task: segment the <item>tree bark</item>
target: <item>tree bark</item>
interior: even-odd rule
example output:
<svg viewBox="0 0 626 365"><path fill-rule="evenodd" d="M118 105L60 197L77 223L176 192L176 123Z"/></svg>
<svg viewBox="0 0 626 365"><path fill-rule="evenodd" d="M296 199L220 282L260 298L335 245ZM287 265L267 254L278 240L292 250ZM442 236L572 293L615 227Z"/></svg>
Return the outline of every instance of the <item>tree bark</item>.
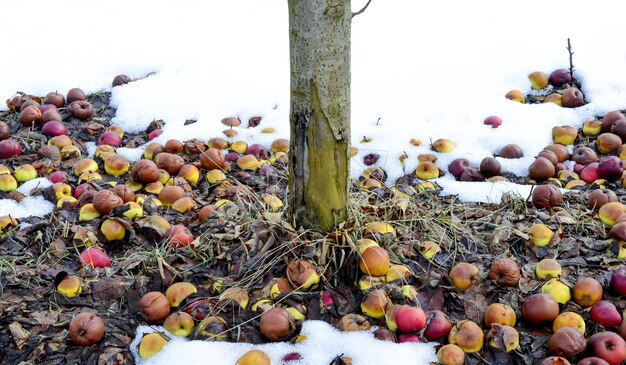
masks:
<svg viewBox="0 0 626 365"><path fill-rule="evenodd" d="M288 0L289 10L291 83L289 192L288 198L290 215L297 226L330 230L347 219L347 206L349 167L348 149L350 145L350 60L351 12L350 0Z"/></svg>

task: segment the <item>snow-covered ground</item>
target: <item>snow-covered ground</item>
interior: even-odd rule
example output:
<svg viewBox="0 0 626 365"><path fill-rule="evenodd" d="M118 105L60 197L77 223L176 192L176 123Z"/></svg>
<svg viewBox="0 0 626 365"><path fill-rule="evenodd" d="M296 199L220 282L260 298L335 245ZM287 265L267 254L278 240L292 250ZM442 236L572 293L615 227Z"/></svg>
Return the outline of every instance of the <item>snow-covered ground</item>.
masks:
<svg viewBox="0 0 626 365"><path fill-rule="evenodd" d="M352 161L353 177L363 171L362 156L372 152L381 154L380 163L392 180L417 167L417 154L430 153L429 142L443 137L455 141L456 149L450 154L438 154L438 167L444 170L453 158L466 157L475 165L509 143L521 145L526 156L518 160L501 160L503 169L524 176L536 153L551 142L551 127L566 124L578 127L585 121L626 106L626 48L621 46L624 36L622 4L617 1L528 1L515 3L490 0L475 2L461 1L374 0L367 11L353 19L352 68L352 143L360 152ZM129 131L142 131L154 118L166 121L165 132L158 140L220 137L223 117L238 116L244 121L255 115L263 116L261 127L247 129L243 123L236 138L266 144L277 138L289 138L289 72L287 2L283 0L188 1L175 3L161 0L75 0L41 1L3 0L0 5L3 16L0 25L4 41L0 71L0 98L8 99L18 91L40 95L56 90L63 93L75 86L90 92L111 88L112 77L120 73L138 78L154 71L158 74L111 90L117 113L114 122ZM588 104L572 110L551 104L525 105L503 98L510 89L531 90L527 75L534 71L549 72L570 66L566 46L570 37L574 51L575 76L582 82ZM498 202L503 192L512 190L527 196L529 187L502 183L458 183L449 174L437 180L445 194L458 194L462 200ZM19 206L0 200L0 215L10 212L16 216L45 212L50 206ZM496 130L482 124L485 116L498 115L505 121ZM266 126L277 129L275 134L257 133ZM353 0L353 9L362 7L366 0ZM409 143L412 137L424 142L418 148ZM405 152L408 156L404 166L397 160ZM196 124L183 126L186 119L198 119ZM217 358L207 349L202 358ZM360 143L364 136L372 140L368 144Z"/></svg>
<svg viewBox="0 0 626 365"><path fill-rule="evenodd" d="M156 329L145 326L138 328L138 335L130 346L134 353L139 365L184 364L189 365L201 365L207 363L207 359L211 359L211 364L220 365L234 365L243 354L252 349L259 349L267 353L270 357L272 365L329 365L335 357L340 356L350 357L353 364L392 365L406 363L407 359L411 359L410 364L427 364L435 359L435 352L432 344L423 344L409 343L399 344L375 339L371 331L341 332L323 321L306 321L301 328L300 336L306 336L305 340L296 344L292 344L284 342L259 345L252 344L197 341L187 341L173 335L167 334L172 340L155 356L143 361L138 355L137 350L142 334L152 332ZM300 355L300 360L287 362L282 360L285 355L293 353ZM161 328L156 328L163 333L168 334Z"/></svg>

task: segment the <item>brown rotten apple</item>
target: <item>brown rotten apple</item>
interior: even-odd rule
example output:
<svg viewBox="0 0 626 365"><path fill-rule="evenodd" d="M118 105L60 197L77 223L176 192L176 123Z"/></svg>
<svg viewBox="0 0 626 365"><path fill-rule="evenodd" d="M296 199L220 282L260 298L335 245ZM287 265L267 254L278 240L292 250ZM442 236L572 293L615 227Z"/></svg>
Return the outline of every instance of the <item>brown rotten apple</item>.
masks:
<svg viewBox="0 0 626 365"><path fill-rule="evenodd" d="M210 148L205 151L201 153L200 158L201 167L207 170L220 169L224 169L225 161L223 153L218 149L214 148Z"/></svg>
<svg viewBox="0 0 626 365"><path fill-rule="evenodd" d="M484 338L484 334L481 328L474 322L470 320L462 320L454 325L449 333L448 340L450 344L455 344L461 348L465 353L474 353L478 352L482 349Z"/></svg>
<svg viewBox="0 0 626 365"><path fill-rule="evenodd" d="M112 87L120 86L131 82L132 80L130 77L124 74L120 74L115 76L112 82Z"/></svg>
<svg viewBox="0 0 626 365"><path fill-rule="evenodd" d="M111 190L101 190L94 195L93 200L93 205L97 212L102 215L106 215L110 213L114 208L120 206L124 204L123 200Z"/></svg>
<svg viewBox="0 0 626 365"><path fill-rule="evenodd" d="M265 337L272 341L282 341L290 337L296 331L295 321L290 312L283 308L279 307L275 307L270 309L262 314L260 320L260 331Z"/></svg>
<svg viewBox="0 0 626 365"><path fill-rule="evenodd" d="M485 178L489 178L500 175L501 171L501 164L496 158L488 156L483 159L480 164L479 169L481 173Z"/></svg>
<svg viewBox="0 0 626 365"><path fill-rule="evenodd" d="M157 181L159 173L159 169L153 161L145 159L141 159L134 164L131 169L131 175L132 179L138 182L143 183L151 183Z"/></svg>
<svg viewBox="0 0 626 365"><path fill-rule="evenodd" d="M437 359L440 364L445 365L465 365L465 353L459 346L452 344L446 344L440 348L437 352Z"/></svg>
<svg viewBox="0 0 626 365"><path fill-rule="evenodd" d="M300 290L306 291L319 282L320 278L316 268L311 262L303 259L299 259L292 262L288 265L286 274L289 281L294 288L298 288Z"/></svg>
<svg viewBox="0 0 626 365"><path fill-rule="evenodd" d="M139 302L139 313L148 324L154 324L162 321L170 315L170 303L164 294L160 292L154 291L146 293L142 296Z"/></svg>
<svg viewBox="0 0 626 365"><path fill-rule="evenodd" d="M49 92L46 96L43 103L46 104L51 104L57 107L58 108L62 108L65 104L65 99L64 95L55 91L53 92Z"/></svg>
<svg viewBox="0 0 626 365"><path fill-rule="evenodd" d="M185 163L184 159L180 156L175 154L165 152L161 152L155 156L154 160L158 168L164 170L171 175L177 174L184 165Z"/></svg>
<svg viewBox="0 0 626 365"><path fill-rule="evenodd" d="M563 107L573 108L578 107L584 104L584 96L582 92L578 88L574 87L569 87L562 92L562 103Z"/></svg>
<svg viewBox="0 0 626 365"><path fill-rule="evenodd" d="M588 196L587 201L587 206L591 209L595 210L599 210L604 204L611 202L617 202L618 198L616 194L612 190L608 189L596 189L591 191Z"/></svg>
<svg viewBox="0 0 626 365"><path fill-rule="evenodd" d="M499 285L512 286L516 286L521 278L521 271L519 267L516 262L511 259L507 258L501 258L493 263L490 269L489 274L489 279L495 283Z"/></svg>
<svg viewBox="0 0 626 365"><path fill-rule="evenodd" d="M533 294L525 300L522 306L522 314L528 323L534 325L538 325L544 322L551 322L559 315L559 304L553 297L547 294Z"/></svg>
<svg viewBox="0 0 626 365"><path fill-rule="evenodd" d="M93 108L91 103L85 100L78 100L73 102L69 105L68 110L74 117L81 120L85 120L89 118L93 115Z"/></svg>
<svg viewBox="0 0 626 365"><path fill-rule="evenodd" d="M498 155L500 157L508 159L516 159L520 158L524 156L523 151L519 145L515 144L510 144L501 148L501 149Z"/></svg>
<svg viewBox="0 0 626 365"><path fill-rule="evenodd" d="M34 123L39 123L42 119L42 114L38 106L31 105L22 110L18 118L19 121L22 126L29 127L33 126Z"/></svg>
<svg viewBox="0 0 626 365"><path fill-rule="evenodd" d="M85 100L86 96L83 90L79 88L72 88L67 92L66 99L66 103L69 104L77 100Z"/></svg>
<svg viewBox="0 0 626 365"><path fill-rule="evenodd" d="M69 333L74 343L83 346L90 346L100 341L104 335L105 329L104 321L98 316L92 313L83 312L74 317L70 323L69 328Z"/></svg>
<svg viewBox="0 0 626 365"><path fill-rule="evenodd" d="M571 359L575 356L584 351L586 347L586 341L585 339L578 329L567 327L563 327L554 332L554 333L550 338L548 342L548 347L551 354Z"/></svg>
<svg viewBox="0 0 626 365"><path fill-rule="evenodd" d="M555 165L545 157L537 157L531 164L528 169L530 178L538 181L542 181L550 178L555 175Z"/></svg>
<svg viewBox="0 0 626 365"><path fill-rule="evenodd" d="M549 184L539 185L534 187L532 193L532 201L535 207L542 209L551 209L552 207L559 206L563 204L563 197L561 192L556 186Z"/></svg>
<svg viewBox="0 0 626 365"><path fill-rule="evenodd" d="M621 112L617 110L607 113L602 119L602 130L605 132L610 132L611 129L614 122L620 119L626 118L626 115L625 115Z"/></svg>
<svg viewBox="0 0 626 365"><path fill-rule="evenodd" d="M0 141L7 139L11 134L9 127L7 123L3 121L0 121Z"/></svg>

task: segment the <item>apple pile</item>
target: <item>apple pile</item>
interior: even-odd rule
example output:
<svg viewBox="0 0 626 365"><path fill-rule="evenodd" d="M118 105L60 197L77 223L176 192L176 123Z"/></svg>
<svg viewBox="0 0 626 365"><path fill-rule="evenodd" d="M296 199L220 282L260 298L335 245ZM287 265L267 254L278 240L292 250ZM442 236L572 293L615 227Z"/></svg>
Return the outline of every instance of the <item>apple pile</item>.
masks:
<svg viewBox="0 0 626 365"><path fill-rule="evenodd" d="M532 92L526 96L522 91L515 89L506 93L505 97L510 100L522 103L546 103L550 102L562 107L573 108L581 106L585 104L585 100L584 95L581 91L578 81L574 79L569 69L556 69L549 75L542 71L537 71L531 72L528 76L531 86Z"/></svg>
<svg viewBox="0 0 626 365"><path fill-rule="evenodd" d="M435 239L435 227L424 226L414 231L392 224L394 219L407 222L398 212L417 202L431 207L446 203L435 195L437 187L430 181L444 173L437 165L437 155L454 151L455 143L443 137L431 143L432 152L418 156L418 168L392 187L385 186L386 172L378 166L380 154L365 155L365 168L352 191L367 196L359 210L367 216L362 226L324 235L303 233L275 220L282 213L289 140L277 139L269 146L236 140L242 121L237 117L222 118L223 134L206 140L155 140L162 132L163 122L156 120L142 134L129 134L117 126L102 124L103 113L111 112L76 89L71 94L50 93L45 99L21 94L8 102L11 110L0 124L0 196L18 200L23 198L16 188L36 178L47 178L52 186L36 191L57 206L53 216L68 227L62 239L69 249L61 261L70 262L68 271L54 278L53 292L60 305L79 306L93 294L95 282L129 269L134 275L150 264L161 267L156 280L135 288L140 295L129 303L133 319L140 324L163 326L164 330L144 335L137 350L143 359L158 353L173 336L229 341L242 332L243 340L254 343L298 340L299 326L306 319L324 319L342 331L369 331L380 340L399 342L439 342L437 354L440 364L473 363L492 354L518 360L520 349L530 348L529 334L546 337L535 345L545 363L622 363L626 331L621 296L626 295L626 268L615 269L605 278L576 274L560 249L570 234L563 212L573 198L562 195L560 187L583 190L581 215L595 218L595 226L579 225L595 235L589 250L603 253L601 265L609 266L626 257L626 208L614 190L624 183L620 110L586 123L580 131L564 125L553 128L553 143L537 156L524 182L533 183L532 204L537 208L507 227L491 221L494 258L461 250L468 243L456 229L465 222L454 215L438 217L447 234L455 235L451 243ZM475 167L466 158L455 159L446 169L459 181L497 181L511 178L501 168L499 158L522 158L522 147L510 143ZM68 327L71 340L80 346L99 346L112 326L92 309L76 313ZM0 217L0 237L10 237L21 222L6 214ZM254 349L240 358L238 364L262 364L270 362L266 353ZM545 87L525 99L532 103L549 89L565 98L568 83ZM147 147L139 160L131 161L120 151L143 144ZM496 129L503 121L494 115L484 123ZM300 353L283 354L284 363L301 359ZM122 74L113 81L115 88L131 81ZM95 142L96 150L89 156L83 142ZM42 135L38 142L26 142L26 133ZM139 264L131 261L136 252L147 252ZM261 124L260 116L247 121L251 129ZM497 249L502 242L511 248L506 255ZM396 211L388 221L390 203ZM498 237L500 229L511 237ZM268 126L260 133L274 133Z"/></svg>
<svg viewBox="0 0 626 365"><path fill-rule="evenodd" d="M51 92L44 97L19 94L7 100L8 112L0 115L0 197L21 201L25 196L16 189L35 178L47 178L52 186L32 191L55 204L55 215L69 221L66 244L75 247L71 265L75 270L54 282L55 294L67 301L76 301L88 295L95 280L86 278L98 277L117 265L120 251L133 250L134 245L148 245L168 252L194 250L207 243L206 231L214 225L224 224L227 218L253 207L259 214L283 212L282 190L268 189L255 201L252 189L287 183L278 175L278 170L285 170L289 140L278 138L270 145L251 144L235 139L241 120L236 117L225 117L220 123L225 126L224 136L202 141L198 139L183 141L172 139L162 144L151 141L161 133L162 122L154 121L145 133L128 134L118 126L102 124L114 114L109 106L102 103L101 96L87 95L79 88L73 88L66 94ZM195 321L204 319L214 306L205 300L197 301L176 310L185 297L197 291L193 284L176 283L164 293L166 301L155 291L138 303L141 316L148 324L160 323L173 335L186 336L192 331ZM316 266L304 259L292 262L282 280L267 288L268 298L298 290L305 291L319 282ZM98 315L77 315L70 325L70 334L75 344L89 346L100 341L104 335L104 322ZM235 300L242 309L247 309L247 291L232 287L219 291L218 306ZM22 221L3 214L0 218L0 238L9 237ZM141 160L132 162L117 150L121 147L133 147L148 142ZM278 315L286 319L302 319L306 309L294 303ZM156 353L154 348L164 344L164 336L147 336L144 354ZM293 324L285 334L264 324L261 329L267 339L283 338L295 330ZM126 75L117 75L111 86L120 86L132 81ZM217 318L204 333L208 334L226 322ZM97 146L92 155L88 155L84 142L93 141ZM248 123L251 128L260 125L261 117L252 117ZM262 322L277 323L269 314ZM264 128L262 133L273 133L272 128ZM224 331L215 331L215 336L222 337Z"/></svg>

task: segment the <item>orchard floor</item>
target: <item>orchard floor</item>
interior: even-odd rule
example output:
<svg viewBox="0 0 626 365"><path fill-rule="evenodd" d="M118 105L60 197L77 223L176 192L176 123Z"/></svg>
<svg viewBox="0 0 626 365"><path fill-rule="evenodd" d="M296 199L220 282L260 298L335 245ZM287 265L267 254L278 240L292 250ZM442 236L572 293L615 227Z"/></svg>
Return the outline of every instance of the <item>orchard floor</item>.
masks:
<svg viewBox="0 0 626 365"><path fill-rule="evenodd" d="M539 291L544 281L535 276L535 263L544 258L556 258L564 269L560 279L571 287L580 277L595 277L606 289L612 269L623 262L617 258L608 230L586 204L590 188L566 192L564 205L548 210L535 208L524 196L506 196L500 205L459 202L455 196L439 197L436 184L431 190L410 175L400 180L398 186L364 191L354 180L350 195L349 220L333 233L296 229L287 220L283 207L274 212L262 201L266 193L286 200L287 166L278 162L270 169L242 173L236 166L226 177L227 184L211 184L203 177L188 193L199 207L226 200L204 223L197 219L197 209L183 214L155 204L144 205L145 215L161 215L172 223L186 224L197 239L196 247L170 248L161 232L145 219L128 220L118 215L128 232L124 241L106 242L99 230L102 218L79 222L77 206L69 204L42 218L24 218L0 239L0 364L134 364L129 348L137 326L146 324L138 312L138 300L148 291L164 291L174 282L185 281L195 284L199 291L180 305L181 310L196 304L196 315L221 315L228 322L224 340L263 343L256 312L231 305L217 305L220 289L236 286L248 290L251 304L265 297L271 279L285 278L286 266L295 257L313 261L324 278L318 286L307 292L282 293L273 300L293 306L305 305L307 319L320 319L337 326L342 315L359 312L363 293L358 289L359 271L356 243L364 237L373 237L389 252L392 264L405 264L412 273L407 279L381 285L394 303L418 304L425 310L442 309L455 323L466 318L481 324L486 334L489 330L483 323L484 312L489 303L506 303L516 310L520 348L508 355L486 344L480 353L467 355L467 363L535 364L548 355L547 342L553 330L550 326L529 326L520 315L524 298ZM88 124L62 113L71 137L85 156L87 142L95 142L115 112L108 107L108 93L89 95L97 114ZM105 321L105 338L91 347L76 346L69 338L69 320L82 311L97 313ZM22 155L2 162L12 168L43 159L37 152L47 139L36 131L19 131L16 114L3 113L0 118L10 122L11 129L26 149ZM499 286L487 277L494 261L505 256L514 259L521 269L521 279L516 287ZM463 293L453 286L447 273L459 262L471 262L479 268L479 280ZM88 245L102 246L113 261L109 268L96 269L82 268L77 256ZM549 246L537 249L529 243L528 230L533 223L544 223L556 234ZM57 291L56 285L67 275L77 275L82 281L82 294L69 300ZM589 320L589 313L571 300L560 309L581 314L587 323L586 337L603 329ZM368 223L385 221L395 229L394 235L368 232ZM115 179L105 174L100 160L102 179L92 181L96 189L108 188L111 181L126 182L128 174ZM429 261L421 253L425 240L437 243L442 250ZM123 143L130 148L145 143L145 135L126 135ZM72 156L61 161L56 168L69 171L80 157ZM321 305L322 292L330 292L336 301L332 309ZM399 288L406 283L416 288L416 298L407 298ZM605 296L623 310L626 302L605 292ZM607 185L622 198L624 191L619 182ZM198 164L198 156L181 154L187 163ZM49 188L36 193L52 199ZM384 320L369 319L372 325L385 325ZM78 178L70 173L70 183L76 187Z"/></svg>

